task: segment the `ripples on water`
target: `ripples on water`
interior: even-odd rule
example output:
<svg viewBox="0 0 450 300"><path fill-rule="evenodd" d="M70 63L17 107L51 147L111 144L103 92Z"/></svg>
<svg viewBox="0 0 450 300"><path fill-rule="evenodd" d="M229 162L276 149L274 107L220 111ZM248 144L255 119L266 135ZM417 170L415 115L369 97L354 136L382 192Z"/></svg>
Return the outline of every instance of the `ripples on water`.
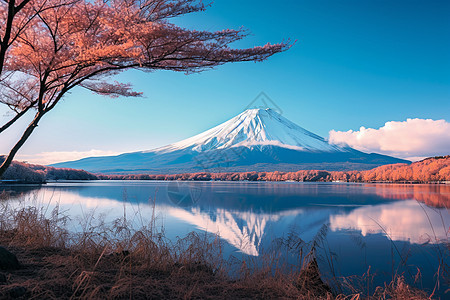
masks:
<svg viewBox="0 0 450 300"><path fill-rule="evenodd" d="M374 284L392 279L392 270L413 277L419 267L422 274L421 285L430 291L434 286L434 277L439 264L440 253L444 253L444 263L448 264L448 250L450 185L409 185L375 184L237 182L165 182L143 181L97 181L89 182L48 184L41 187L14 186L6 189L10 192L9 201L10 205L49 205L49 212L57 203L72 219L71 230L79 230L79 220L93 214L103 216L107 220L113 220L126 214L138 226L150 221L154 212L167 237L174 239L193 230L217 234L226 242L224 256L257 257L273 248L273 241L294 235L306 243L312 241L322 229L326 229L326 234L319 248L319 264L324 274L335 274L343 276L362 275L370 268L375 275Z"/></svg>

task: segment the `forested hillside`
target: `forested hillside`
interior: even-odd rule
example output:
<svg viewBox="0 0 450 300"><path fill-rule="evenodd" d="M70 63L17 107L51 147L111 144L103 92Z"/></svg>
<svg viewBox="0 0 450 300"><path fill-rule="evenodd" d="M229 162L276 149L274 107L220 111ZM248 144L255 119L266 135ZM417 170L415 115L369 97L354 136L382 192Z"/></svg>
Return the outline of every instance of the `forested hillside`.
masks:
<svg viewBox="0 0 450 300"><path fill-rule="evenodd" d="M64 168L57 168L39 165L29 164L22 162L14 161L4 174L2 180L11 180L29 183L41 183L47 180L92 180L97 179L97 176L83 170L79 170ZM3 161L4 157L0 157L0 162Z"/></svg>
<svg viewBox="0 0 450 300"><path fill-rule="evenodd" d="M183 180L206 181L215 180L224 181L323 181L368 182L411 182L418 183L450 181L450 156L442 156L438 157L428 158L421 161L410 164L395 164L382 166L366 171L348 171L302 170L294 172L282 172L278 171L270 172L235 172L215 173L203 172L162 175L144 174L112 175L93 174L86 171L66 168L58 168L29 164L21 162L14 162L4 175L3 180L16 180L26 182L43 182L47 180L93 180L97 179L108 180Z"/></svg>
<svg viewBox="0 0 450 300"><path fill-rule="evenodd" d="M317 170L302 170L295 172L236 172L214 173L204 172L162 175L142 174L116 175L98 175L99 179L122 180L194 180L207 181L211 180L232 181L322 181L368 182L415 182L419 183L424 182L450 181L450 156L428 158L411 164L395 164L382 166L366 171L349 171L345 172Z"/></svg>

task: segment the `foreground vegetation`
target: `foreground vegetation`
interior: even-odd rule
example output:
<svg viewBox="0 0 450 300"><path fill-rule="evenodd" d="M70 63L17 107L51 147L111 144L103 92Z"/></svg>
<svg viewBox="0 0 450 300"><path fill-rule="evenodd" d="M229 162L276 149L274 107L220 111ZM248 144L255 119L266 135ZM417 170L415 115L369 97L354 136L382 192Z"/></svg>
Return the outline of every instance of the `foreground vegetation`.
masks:
<svg viewBox="0 0 450 300"><path fill-rule="evenodd" d="M351 285L344 286L334 280L333 289L321 279L315 255L315 249L318 245L321 235L308 245L285 241L279 244L276 252L265 254L260 265L251 260L223 260L220 240L215 236L192 233L171 243L164 235L164 231L157 228L155 219L135 230L126 216L107 224L101 220L95 223L91 215L82 223L80 232L74 233L67 230L68 218L56 208L50 213L36 207L12 208L3 200L0 212L0 244L16 254L21 267L5 267L4 256L0 256L0 298L39 299L169 299L240 299L244 298L271 299L383 299L390 298L413 299L427 299L429 295L406 284L402 277L398 276L388 285L367 290ZM289 267L281 261L278 255L279 251L296 251L299 261L298 265ZM280 249L283 244L286 249Z"/></svg>

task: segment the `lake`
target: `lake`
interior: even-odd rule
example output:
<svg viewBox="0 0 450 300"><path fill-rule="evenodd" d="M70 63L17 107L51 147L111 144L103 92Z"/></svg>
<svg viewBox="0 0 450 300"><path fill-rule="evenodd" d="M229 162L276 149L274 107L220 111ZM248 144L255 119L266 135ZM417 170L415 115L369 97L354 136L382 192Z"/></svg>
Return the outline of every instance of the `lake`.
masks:
<svg viewBox="0 0 450 300"><path fill-rule="evenodd" d="M298 263L298 245L315 245L319 266L324 277L330 279L334 277L362 276L368 272L374 286L389 282L394 274L403 274L408 282L431 292L436 284L439 265L441 269L439 283L438 295L443 295L448 286L448 241L450 218L448 207L450 203L450 185L425 185L330 183L267 182L204 182L152 181L91 181L87 182L65 182L51 183L41 186L4 186L0 188L9 192L7 203L12 206L43 206L50 212L56 205L72 219L67 225L71 231L81 230L82 224L113 220L124 216L137 227L148 224L154 215L157 225L163 229L167 238L174 240L193 232L218 234L223 242L223 254L226 259L240 259L251 258L256 262L274 251L288 263L294 266Z"/></svg>

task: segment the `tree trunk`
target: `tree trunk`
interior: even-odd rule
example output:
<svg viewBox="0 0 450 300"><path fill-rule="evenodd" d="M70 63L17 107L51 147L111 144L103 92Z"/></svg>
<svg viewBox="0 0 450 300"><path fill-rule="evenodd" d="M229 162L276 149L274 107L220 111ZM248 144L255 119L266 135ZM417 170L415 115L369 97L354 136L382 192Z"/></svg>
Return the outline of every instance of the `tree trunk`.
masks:
<svg viewBox="0 0 450 300"><path fill-rule="evenodd" d="M19 140L14 146L0 167L0 177L1 179L4 173L5 173L7 169L10 165L13 159L17 152L22 146L32 133L37 126L39 121L45 113L41 112L37 112L34 119L33 120L28 126Z"/></svg>

